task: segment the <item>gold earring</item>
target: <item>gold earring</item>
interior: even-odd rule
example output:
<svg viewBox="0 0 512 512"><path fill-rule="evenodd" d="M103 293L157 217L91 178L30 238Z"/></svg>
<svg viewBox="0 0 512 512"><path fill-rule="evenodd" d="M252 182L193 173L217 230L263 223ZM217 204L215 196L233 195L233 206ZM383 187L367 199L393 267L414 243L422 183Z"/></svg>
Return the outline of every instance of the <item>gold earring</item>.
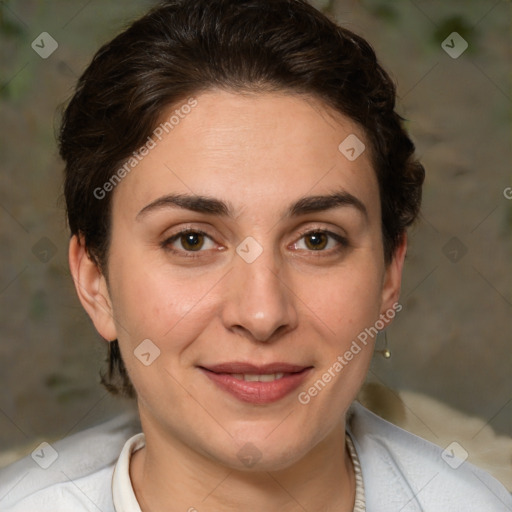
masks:
<svg viewBox="0 0 512 512"><path fill-rule="evenodd" d="M391 353L388 347L387 332L388 331L384 330L384 348L380 350L376 350L376 352L382 354L382 355L385 359L389 359L391 357Z"/></svg>

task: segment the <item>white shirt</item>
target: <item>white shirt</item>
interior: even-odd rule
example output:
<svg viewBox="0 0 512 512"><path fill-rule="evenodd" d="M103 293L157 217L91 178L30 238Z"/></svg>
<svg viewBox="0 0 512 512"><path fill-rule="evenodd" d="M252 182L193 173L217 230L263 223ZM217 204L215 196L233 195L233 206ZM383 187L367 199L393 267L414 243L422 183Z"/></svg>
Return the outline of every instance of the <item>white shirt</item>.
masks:
<svg viewBox="0 0 512 512"><path fill-rule="evenodd" d="M469 463L460 461L451 453L443 453L442 449L385 421L355 402L347 419L347 429L358 455L363 477L367 512L512 512L512 497L498 481ZM0 512L141 512L129 476L130 455L144 444L144 436L140 432L140 425L134 416L124 415L111 421L61 440L52 446L59 456L47 469L43 469L34 461L38 458L27 457L0 471Z"/></svg>

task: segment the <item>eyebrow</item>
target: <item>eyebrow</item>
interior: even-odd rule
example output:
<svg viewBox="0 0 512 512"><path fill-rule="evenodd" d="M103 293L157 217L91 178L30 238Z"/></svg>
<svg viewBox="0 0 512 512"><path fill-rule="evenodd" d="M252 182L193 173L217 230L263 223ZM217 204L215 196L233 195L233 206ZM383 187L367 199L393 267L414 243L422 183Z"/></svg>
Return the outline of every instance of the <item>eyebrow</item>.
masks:
<svg viewBox="0 0 512 512"><path fill-rule="evenodd" d="M201 195L175 194L170 194L161 197L150 203L140 210L136 217L137 221L138 220L150 213L165 208L179 208L210 215L214 215L234 218L234 208L228 203L215 198ZM302 197L288 207L284 215L286 217L296 217L310 213L317 213L341 207L350 207L354 208L368 220L368 212L363 202L353 195L343 190L326 195L318 195Z"/></svg>

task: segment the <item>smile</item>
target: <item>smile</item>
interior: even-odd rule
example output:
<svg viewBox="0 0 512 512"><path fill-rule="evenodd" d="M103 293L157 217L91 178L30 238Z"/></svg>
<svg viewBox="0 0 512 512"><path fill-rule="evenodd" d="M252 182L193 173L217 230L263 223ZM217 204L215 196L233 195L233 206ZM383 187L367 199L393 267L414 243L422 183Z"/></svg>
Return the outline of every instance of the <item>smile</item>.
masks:
<svg viewBox="0 0 512 512"><path fill-rule="evenodd" d="M206 367L199 367L203 374L222 391L243 402L259 405L268 404L282 399L291 393L302 384L313 367L309 367L280 363L276 363L260 366L244 363L224 363L224 364Z"/></svg>

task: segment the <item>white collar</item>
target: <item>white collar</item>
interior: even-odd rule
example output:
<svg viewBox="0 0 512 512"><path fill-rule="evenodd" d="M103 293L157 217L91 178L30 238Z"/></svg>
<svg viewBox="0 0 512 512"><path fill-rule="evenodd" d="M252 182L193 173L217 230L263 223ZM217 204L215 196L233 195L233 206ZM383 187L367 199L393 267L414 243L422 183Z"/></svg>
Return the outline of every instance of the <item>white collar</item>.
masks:
<svg viewBox="0 0 512 512"><path fill-rule="evenodd" d="M142 512L136 498L130 478L129 466L132 453L145 446L145 437L143 432L135 435L126 441L114 469L112 480L112 492L114 507L116 512Z"/></svg>

